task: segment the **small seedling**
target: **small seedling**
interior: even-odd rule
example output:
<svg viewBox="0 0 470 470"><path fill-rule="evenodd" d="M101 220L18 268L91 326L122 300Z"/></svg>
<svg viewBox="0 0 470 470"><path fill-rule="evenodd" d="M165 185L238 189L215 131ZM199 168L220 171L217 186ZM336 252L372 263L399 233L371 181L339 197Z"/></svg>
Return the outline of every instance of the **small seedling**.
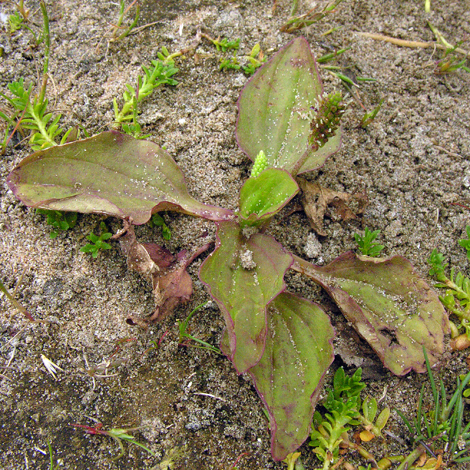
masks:
<svg viewBox="0 0 470 470"><path fill-rule="evenodd" d="M63 131L59 127L58 123L61 117L61 114L55 116L51 113L47 111L48 102L47 98L42 100L38 97L32 98L32 83L25 89L23 77L19 81L8 84L8 88L13 96L10 97L0 93L1 96L8 101L15 110L15 118L20 118L21 126L32 131L30 140L30 144L34 151L57 145L56 139ZM68 136L68 132L61 140L63 144Z"/></svg>
<svg viewBox="0 0 470 470"><path fill-rule="evenodd" d="M342 54L348 50L352 48L350 47L345 47L347 48L343 48L331 53L328 53L324 55L317 59L317 63L321 64L329 62L335 60Z"/></svg>
<svg viewBox="0 0 470 470"><path fill-rule="evenodd" d="M282 462L286 464L287 464L287 470L305 470L305 469L300 459L301 453L299 452L293 452L295 453L288 454L286 458Z"/></svg>
<svg viewBox="0 0 470 470"><path fill-rule="evenodd" d="M364 237L359 234L354 234L354 237L357 243L362 254L368 256L375 257L379 256L380 252L386 247L374 242L380 233L380 230L376 230L372 232L366 227L365 230Z"/></svg>
<svg viewBox="0 0 470 470"><path fill-rule="evenodd" d="M17 31L21 29L26 29L33 35L34 39L34 47L39 46L44 39L44 30L43 34L38 36L34 30L30 27L28 23L32 24L29 19L30 15L30 11L24 7L24 1L20 0L20 2L16 5L17 11L11 14L8 19L10 30L10 34L13 34ZM44 2L41 2L41 9L45 8Z"/></svg>
<svg viewBox="0 0 470 470"><path fill-rule="evenodd" d="M91 253L92 257L96 259L100 250L107 250L112 248L112 246L104 241L112 238L112 233L108 232L105 222L101 222L100 225L101 234L98 236L93 233L91 233L86 237L92 242L79 249L82 252L87 253Z"/></svg>
<svg viewBox="0 0 470 470"><path fill-rule="evenodd" d="M189 322L194 314L201 308L205 306L207 302L198 306L190 313L186 319L182 322L178 321L179 335L178 343L182 345L186 345L185 341L190 340L194 341L200 344L202 346L192 346L200 349L205 349L218 354L222 354L220 350L208 343L193 336L187 332L188 328Z"/></svg>
<svg viewBox="0 0 470 470"><path fill-rule="evenodd" d="M48 468L51 470L55 470L59 469L61 465L59 463L57 464L54 463L53 451L51 442L49 441L46 443L48 444L49 458L50 467Z"/></svg>
<svg viewBox="0 0 470 470"><path fill-rule="evenodd" d="M48 225L52 225L55 229L50 232L50 238L53 239L57 237L60 231L66 231L72 228L76 225L77 219L77 213L73 212L64 212L52 210L38 209L37 208L36 213L47 216L46 222Z"/></svg>
<svg viewBox="0 0 470 470"><path fill-rule="evenodd" d="M23 78L9 84L7 86L12 96L8 96L1 93L0 94L14 109L13 115L9 117L4 113L0 113L0 117L11 123L17 119L20 125L24 128L32 131L30 139L30 144L33 150L38 150L57 145L56 139L63 131L59 127L58 123L61 117L61 114L55 115L48 111L48 101L45 97L48 77L48 69L50 54L50 42L49 19L44 1L40 1L40 6L43 18L43 27L42 38L40 42L44 41L45 46L42 78L42 82L37 96L33 96L33 86L31 83L28 88L25 88ZM65 143L72 129L69 129L63 136L60 142L61 144ZM4 152L8 139L4 138L2 146Z"/></svg>
<svg viewBox="0 0 470 470"><path fill-rule="evenodd" d="M113 127L119 129L123 124L133 120L135 127L138 113L138 105L157 88L165 84L175 86L178 82L171 77L179 71L174 66L174 61L167 58L166 61L158 60L152 60L151 62L153 69L141 66L145 74L143 77L139 76L137 82L137 89L126 83L127 90L123 94L124 104L120 110L116 98L113 102L115 115ZM131 130L134 132L138 129L135 128Z"/></svg>
<svg viewBox="0 0 470 470"><path fill-rule="evenodd" d="M216 40L212 38L208 35L203 33L201 36L207 39L216 47L217 51L220 51L225 52L229 50L238 50L240 42L239 38L231 41L224 37L221 41L219 36Z"/></svg>
<svg viewBox="0 0 470 470"><path fill-rule="evenodd" d="M256 71L266 60L258 42L252 49L249 55L245 56L243 60L248 61L247 65L241 65L236 53L230 58L221 58L220 63L219 70L242 70L245 74L249 76L253 75ZM220 42L220 38L214 39L204 33L201 37L204 37L213 43L218 51L225 52L231 50L238 50L240 41L240 38L233 41L229 41L225 38Z"/></svg>
<svg viewBox="0 0 470 470"><path fill-rule="evenodd" d="M14 13L10 15L8 19L10 28L10 33L14 33L26 25L24 25L24 20L23 16L21 16L19 12L14 12Z"/></svg>
<svg viewBox="0 0 470 470"><path fill-rule="evenodd" d="M237 57L234 55L231 59L227 58L228 59L220 59L221 64L220 62L219 70L240 70L242 67L238 61Z"/></svg>
<svg viewBox="0 0 470 470"><path fill-rule="evenodd" d="M365 113L361 121L361 126L362 128L366 128L375 118L380 110L385 99L381 99L379 103L372 111L368 112Z"/></svg>
<svg viewBox="0 0 470 470"><path fill-rule="evenodd" d="M171 238L171 232L169 228L165 223L164 219L163 218L160 214L156 213L157 214L153 214L151 219L149 223L153 227L161 227L162 235L162 237L166 240L170 240Z"/></svg>
<svg viewBox="0 0 470 470"><path fill-rule="evenodd" d="M260 45L258 42L252 49L249 55L244 57L250 62L247 65L242 67L245 74L249 76L253 75L259 67L261 67L266 61L263 51L261 51Z"/></svg>
<svg viewBox="0 0 470 470"><path fill-rule="evenodd" d="M441 34L441 41L446 47L443 58L439 60L436 64L435 73L440 75L453 72L460 69L470 73L470 68L466 66L467 62L467 57L461 60L456 56L456 52L459 48L462 43L462 40L454 46L448 43L443 39Z"/></svg>
<svg viewBox="0 0 470 470"><path fill-rule="evenodd" d="M156 454L139 442L135 440L135 439L132 435L128 434L131 431L137 430L141 428L130 428L128 429L114 428L107 430L102 429L102 423L98 423L95 427L87 426L88 425L72 424L71 426L84 429L86 433L94 435L102 435L110 437L118 444L120 449L120 453L115 457L110 460L114 461L119 459L124 456L125 450L122 441L126 441L139 447L143 449L153 456Z"/></svg>

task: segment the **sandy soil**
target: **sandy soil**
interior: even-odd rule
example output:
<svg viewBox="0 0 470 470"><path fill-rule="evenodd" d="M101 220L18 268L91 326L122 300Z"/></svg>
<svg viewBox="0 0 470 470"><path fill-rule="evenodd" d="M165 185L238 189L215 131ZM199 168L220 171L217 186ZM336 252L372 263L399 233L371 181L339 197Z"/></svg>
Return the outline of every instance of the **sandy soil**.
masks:
<svg viewBox="0 0 470 470"><path fill-rule="evenodd" d="M35 317L47 323L30 324L0 297L0 365L9 367L0 374L0 460L2 469L49 469L47 442L51 443L55 460L67 469L154 468L165 456L178 454L173 469L229 469L241 454L238 469L285 469L270 457L267 424L260 402L249 379L237 376L229 361L208 351L178 347L177 321L209 297L196 276L204 255L189 268L196 288L192 300L171 317L145 331L125 322L129 315L146 316L152 312L151 288L139 275L129 271L117 244L96 259L79 251L90 231L98 229L99 216L80 216L76 227L51 241L45 219L16 200L5 184L6 175L30 152L27 141L10 148L0 160L0 278ZM326 218L325 226L328 236L317 239L303 213L283 214L270 232L290 250L319 264L327 263L346 250L355 248L353 234L363 228L380 229L386 255L399 254L408 257L423 276L427 275L426 259L435 246L459 269L467 271L466 255L457 243L469 221L470 183L470 74L462 71L440 76L433 73L440 51L399 47L360 36L358 32L372 32L415 41L435 40L426 22L430 20L451 43L470 35L470 1L432 1L432 14L426 15L422 1L345 0L335 14L302 31L318 57L334 48L351 47L338 61L350 76L375 78L356 89L359 99L369 111L384 97L383 109L366 131L359 126L364 111L352 97L344 124L344 145L311 179L338 191L366 191L371 202L362 220L347 222ZM111 45L102 37L119 12L115 1L48 1L52 39L49 92L52 109L63 114L62 126L83 125L91 135L107 128L112 120L112 97L121 96L125 83L135 83L141 65L149 64L163 45L173 52L192 46L198 29L214 37L241 38L239 55L248 54L258 41L268 58L293 37L278 31L290 12L291 1L279 0L273 13L273 2L212 0L172 1L143 0L140 24L156 24ZM186 176L191 193L201 201L235 209L241 182L248 174L251 164L235 144L236 101L247 78L239 71L219 72L221 53L203 39L195 53L177 61L179 86L158 91L143 105L141 121L153 141L167 149ZM380 403L412 414L424 376L395 377L383 369L366 344L361 341L317 287L294 274L288 276L289 289L324 304L338 333L336 366L363 367L371 395L384 398ZM31 35L25 30L9 35L4 21L1 26L0 91L6 92L6 84L21 77L35 84L42 67L42 48L31 49ZM204 232L214 234L214 224L171 212L164 216L174 236L166 243L159 231L146 226L136 228L139 239L164 244L172 252L198 245L198 239ZM127 445L124 457L112 463L119 447L109 438L87 435L69 424L95 425L99 421L106 428L141 427L134 436L156 453L155 459L139 448ZM217 345L224 323L215 305L209 304L195 315L191 333ZM466 354L447 351L441 360L440 368L450 393L457 374L467 372ZM41 353L61 367L56 380L43 368ZM320 466L307 445L301 448L306 470ZM407 431L394 412L388 429L405 439ZM323 70L325 90L342 89L340 81ZM389 444L392 452L404 452L408 449L392 439ZM1 15L13 12L12 2L0 2ZM122 226L118 220L106 219L109 228L116 231ZM158 349L150 349L154 341L164 338ZM301 13L316 2L302 2ZM25 2L34 12L39 2ZM330 28L338 28L333 34L322 36Z"/></svg>

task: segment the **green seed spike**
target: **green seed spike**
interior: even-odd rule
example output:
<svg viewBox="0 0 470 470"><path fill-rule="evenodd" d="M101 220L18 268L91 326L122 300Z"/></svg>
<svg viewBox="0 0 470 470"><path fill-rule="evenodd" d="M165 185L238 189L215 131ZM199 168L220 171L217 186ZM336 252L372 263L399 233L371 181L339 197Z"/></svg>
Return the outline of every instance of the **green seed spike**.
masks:
<svg viewBox="0 0 470 470"><path fill-rule="evenodd" d="M268 161L266 156L264 152L261 150L256 157L254 163L251 173L251 177L256 177L263 171L268 168Z"/></svg>
<svg viewBox="0 0 470 470"><path fill-rule="evenodd" d="M334 136L336 131L340 125L340 121L345 109L344 103L342 101L342 96L341 92L335 92L328 95L324 94L319 97L319 102L314 103L317 110L316 114L311 123L311 134L309 135L308 142L314 152L316 151L327 143L328 139Z"/></svg>

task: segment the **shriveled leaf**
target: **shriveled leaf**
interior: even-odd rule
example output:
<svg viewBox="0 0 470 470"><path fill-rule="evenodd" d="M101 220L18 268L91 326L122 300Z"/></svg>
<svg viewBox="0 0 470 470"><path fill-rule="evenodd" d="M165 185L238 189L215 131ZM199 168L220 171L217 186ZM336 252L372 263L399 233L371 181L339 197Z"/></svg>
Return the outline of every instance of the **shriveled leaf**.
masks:
<svg viewBox="0 0 470 470"><path fill-rule="evenodd" d="M370 258L349 252L342 255L325 267L316 266L296 257L294 268L310 277L326 290L358 333L369 343L388 369L397 375L403 375L412 370L419 372L427 372L422 347L424 346L432 366L444 351L444 334L449 331L448 319L445 311L437 296L428 285L414 270L410 262L403 257L397 256L388 259Z"/></svg>
<svg viewBox="0 0 470 470"><path fill-rule="evenodd" d="M318 305L289 293L281 293L270 305L268 311L268 330L265 351L257 365L248 371L253 378L258 392L269 412L271 435L271 448L274 459L283 460L290 453L296 450L307 438L310 424L323 382L326 371L334 359L332 343L334 332L328 317Z"/></svg>
<svg viewBox="0 0 470 470"><path fill-rule="evenodd" d="M213 220L225 220L234 217L230 210L205 205L192 198L187 191L183 175L171 157L157 145L149 141L135 139L131 136L113 131L109 131L87 139L49 148L35 153L24 159L8 176L7 183L17 198L27 205L55 210L88 213L99 213L124 218L131 218L134 224L139 225L147 222L153 213L165 210L173 210Z"/></svg>
<svg viewBox="0 0 470 470"><path fill-rule="evenodd" d="M272 237L259 233L255 234L248 238L244 236L241 228L236 222L221 222L218 227L216 249L204 262L200 270L200 278L209 288L212 296L216 301L225 318L228 344L223 344L222 349L233 362L238 372L242 373L256 364L263 354L266 335L266 307L285 287L283 277L292 262L292 258Z"/></svg>
<svg viewBox="0 0 470 470"><path fill-rule="evenodd" d="M256 177L252 177L247 180L240 191L240 216L242 220L242 224L253 225L258 225L278 212L296 195L299 189L296 182L286 171L277 169L267 169Z"/></svg>
<svg viewBox="0 0 470 470"><path fill-rule="evenodd" d="M359 436L362 442L368 442L374 439L375 435L371 432L367 430L362 430L364 431L360 432Z"/></svg>
<svg viewBox="0 0 470 470"><path fill-rule="evenodd" d="M192 280L186 270L195 257L208 248L208 246L202 247L194 254L190 256L185 251L181 252L175 257L167 250L153 243L139 243L136 239L133 227L127 224L127 231L120 239L121 248L126 255L128 267L138 272L152 282L156 311L146 322L162 320L173 312L180 303L188 301L192 293ZM142 323L137 318L137 323Z"/></svg>
<svg viewBox="0 0 470 470"><path fill-rule="evenodd" d="M298 178L298 182L302 192L302 204L311 226L319 235L324 236L328 235L323 228L323 221L329 207L329 215L345 221L358 218L356 217L363 213L368 203L367 195L361 193L349 194L347 193L334 191L328 188L320 186L319 184L308 181L302 178Z"/></svg>
<svg viewBox="0 0 470 470"><path fill-rule="evenodd" d="M239 99L239 116L237 126L237 136L239 144L253 162L261 150L265 152L269 162L269 167L281 168L291 172L297 162L307 149L307 138L310 133L311 108L323 90L315 60L305 39L297 38L282 49L254 75L243 90ZM339 149L342 131L338 130L335 136L328 141L326 145L310 155L299 171L301 173L313 170L321 166L328 157Z"/></svg>

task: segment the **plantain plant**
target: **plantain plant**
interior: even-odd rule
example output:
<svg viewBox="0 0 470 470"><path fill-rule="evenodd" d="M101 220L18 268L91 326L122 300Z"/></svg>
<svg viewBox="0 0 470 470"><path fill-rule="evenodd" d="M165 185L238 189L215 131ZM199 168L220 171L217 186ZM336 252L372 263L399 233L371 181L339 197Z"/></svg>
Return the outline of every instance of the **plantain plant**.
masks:
<svg viewBox="0 0 470 470"><path fill-rule="evenodd" d="M252 77L240 95L237 136L240 147L255 164L254 172L241 187L238 212L200 203L188 194L182 172L168 154L154 143L114 131L105 132L91 138L39 151L23 160L10 174L7 181L14 194L27 205L53 210L106 214L124 219L126 234L120 239L129 265L150 277L155 289L160 289L155 319L168 314L178 301L187 300L192 290L190 277L184 270L193 258L209 248L206 244L190 256L183 252L174 256L154 244L138 244L131 226L147 223L156 212L172 210L214 221L217 225L216 248L202 265L199 275L225 318L226 327L220 347L239 373L249 373L269 416L272 451L275 460L283 460L305 441L326 372L333 359L333 330L327 314L317 305L287 291L284 276L289 269L296 270L323 287L359 334L368 342L388 369L399 376L411 371L426 372L423 345L433 365L444 350L444 334L449 328L446 314L436 295L414 270L409 261L399 256L384 259L345 253L325 267L316 266L287 251L267 232L274 217L299 192L298 175L317 169L339 148L341 140L340 121L344 108L340 93L325 94L312 53L305 39L299 37L283 48ZM178 298L164 289L166 285L180 292ZM135 93L129 89L129 99Z"/></svg>

